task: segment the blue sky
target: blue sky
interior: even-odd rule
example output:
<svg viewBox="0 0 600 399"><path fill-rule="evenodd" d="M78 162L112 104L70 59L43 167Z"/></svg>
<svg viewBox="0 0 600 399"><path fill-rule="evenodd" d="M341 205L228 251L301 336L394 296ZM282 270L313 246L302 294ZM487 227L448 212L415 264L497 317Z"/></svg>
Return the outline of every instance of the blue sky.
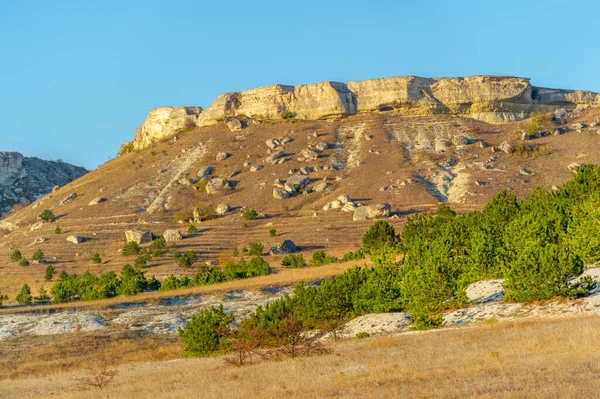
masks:
<svg viewBox="0 0 600 399"><path fill-rule="evenodd" d="M600 91L600 34L597 22L600 3L592 1L419 1L415 0L311 1L176 1L52 1L0 0L0 151L20 151L27 156L60 159L93 169L115 155L121 143L129 141L151 107L187 105L208 106L218 94L276 83L295 84L329 80L346 81L390 76L413 75L431 77L488 74L531 77L534 85Z"/></svg>

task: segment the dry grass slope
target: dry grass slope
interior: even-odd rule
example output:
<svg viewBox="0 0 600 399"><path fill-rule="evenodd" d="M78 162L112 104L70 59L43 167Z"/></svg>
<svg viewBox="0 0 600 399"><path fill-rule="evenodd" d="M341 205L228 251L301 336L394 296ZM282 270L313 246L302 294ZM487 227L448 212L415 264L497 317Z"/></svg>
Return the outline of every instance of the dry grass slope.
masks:
<svg viewBox="0 0 600 399"><path fill-rule="evenodd" d="M204 398L233 398L330 397L343 398L428 397L451 398L474 397L482 398L515 397L596 397L599 387L600 357L597 341L600 317L544 319L511 322L486 323L473 327L338 342L330 355L272 362L264 362L239 368L224 364L223 358L191 359L133 364L119 367L119 375L102 391L94 390L80 391L75 381L83 371L74 371L38 377L33 372L20 374L21 378L5 380L0 385L0 397L15 397L92 398L99 397L135 398L139 397L182 398L198 397L200 391ZM90 361L99 354L92 351Z"/></svg>

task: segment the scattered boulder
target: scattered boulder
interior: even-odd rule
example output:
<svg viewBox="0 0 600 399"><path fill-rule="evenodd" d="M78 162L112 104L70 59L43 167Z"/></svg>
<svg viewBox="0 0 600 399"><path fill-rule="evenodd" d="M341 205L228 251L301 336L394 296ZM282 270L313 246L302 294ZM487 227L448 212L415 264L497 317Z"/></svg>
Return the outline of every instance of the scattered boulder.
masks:
<svg viewBox="0 0 600 399"><path fill-rule="evenodd" d="M54 185L52 189L52 192L55 192L59 190L60 189L59 185Z"/></svg>
<svg viewBox="0 0 600 399"><path fill-rule="evenodd" d="M138 244L144 244L152 241L152 236L151 232L147 231L131 230L126 230L125 233L127 243L132 241L137 243Z"/></svg>
<svg viewBox="0 0 600 399"><path fill-rule="evenodd" d="M383 217L389 217L391 210L391 206L386 203L372 205L359 207L354 210L353 219L355 221L367 220L372 219Z"/></svg>
<svg viewBox="0 0 600 399"><path fill-rule="evenodd" d="M272 150L273 150L282 144L280 140L276 139L270 139L266 140L266 145Z"/></svg>
<svg viewBox="0 0 600 399"><path fill-rule="evenodd" d="M230 155L230 154L222 152L219 152L216 156L216 160L219 161L221 161L226 159L231 156Z"/></svg>
<svg viewBox="0 0 600 399"><path fill-rule="evenodd" d="M207 166L202 168L197 172L197 176L201 178L206 178L210 176L212 174L213 170L212 166Z"/></svg>
<svg viewBox="0 0 600 399"><path fill-rule="evenodd" d="M325 190L328 186L329 185L325 182L321 182L314 186L314 191L317 192L321 192Z"/></svg>
<svg viewBox="0 0 600 399"><path fill-rule="evenodd" d="M567 123L567 117L568 113L566 109L562 108L555 110L553 118L553 122L559 125L562 125Z"/></svg>
<svg viewBox="0 0 600 399"><path fill-rule="evenodd" d="M219 215L223 215L229 212L231 208L230 207L228 204L222 203L216 206L215 212Z"/></svg>
<svg viewBox="0 0 600 399"><path fill-rule="evenodd" d="M69 242L76 244L83 242L83 238L79 236L75 235L69 235L66 240Z"/></svg>
<svg viewBox="0 0 600 399"><path fill-rule="evenodd" d="M294 175L289 177L284 185L285 190L291 193L294 193L300 191L310 183L310 179L306 176L300 175Z"/></svg>
<svg viewBox="0 0 600 399"><path fill-rule="evenodd" d="M189 186L192 185L192 181L189 178L185 177L178 180L178 184L185 186Z"/></svg>
<svg viewBox="0 0 600 399"><path fill-rule="evenodd" d="M276 188L273 189L273 197L276 199L286 199L290 197L290 193L287 191L281 188L276 187Z"/></svg>
<svg viewBox="0 0 600 399"><path fill-rule="evenodd" d="M325 142L320 142L315 145L315 149L316 149L320 151L324 151L328 149L328 144Z"/></svg>
<svg viewBox="0 0 600 399"><path fill-rule="evenodd" d="M305 166L307 167L302 167L299 172L303 175L307 175L313 172L314 172L314 168L309 166Z"/></svg>
<svg viewBox="0 0 600 399"><path fill-rule="evenodd" d="M570 125L570 128L573 130L580 131L588 126L586 124L582 122L577 122L579 123L574 123Z"/></svg>
<svg viewBox="0 0 600 399"><path fill-rule="evenodd" d="M251 166L250 171L253 172L259 171L263 169L264 167L263 165L259 164L257 165L255 165Z"/></svg>
<svg viewBox="0 0 600 399"><path fill-rule="evenodd" d="M319 155L316 151L306 148L308 149L304 149L301 154L304 159L307 160L316 160L319 156Z"/></svg>
<svg viewBox="0 0 600 399"><path fill-rule="evenodd" d="M455 146L468 145L470 142L469 138L466 138L468 137L461 135L457 135L459 136L455 136L452 141Z"/></svg>
<svg viewBox="0 0 600 399"><path fill-rule="evenodd" d="M559 128L555 129L553 133L555 135L553 136L558 136L564 134L565 132L566 131L562 128Z"/></svg>
<svg viewBox="0 0 600 399"><path fill-rule="evenodd" d="M59 202L58 206L61 206L71 202L72 201L76 198L77 198L77 193L75 192L73 192L67 196L62 200Z"/></svg>
<svg viewBox="0 0 600 399"><path fill-rule="evenodd" d="M567 166L568 170L572 172L577 173L582 166L582 164L573 162L575 163L572 163Z"/></svg>
<svg viewBox="0 0 600 399"><path fill-rule="evenodd" d="M529 176L533 174L532 172L527 169L524 168L519 171L519 173L520 175L525 176Z"/></svg>
<svg viewBox="0 0 600 399"><path fill-rule="evenodd" d="M163 236L167 242L179 241L183 238L181 233L177 230L175 229L167 229L163 234Z"/></svg>
<svg viewBox="0 0 600 399"><path fill-rule="evenodd" d="M243 127L243 125L241 121L237 119L230 119L226 121L226 123L230 131L238 131L242 129Z"/></svg>
<svg viewBox="0 0 600 399"><path fill-rule="evenodd" d="M506 141L502 142L499 148L502 151L508 154L512 153L514 150L513 146L509 143L509 142Z"/></svg>
<svg viewBox="0 0 600 399"><path fill-rule="evenodd" d="M211 179L206 185L206 192L209 194L215 194L224 190L230 189L232 188L230 184L230 182L225 179L218 177Z"/></svg>
<svg viewBox="0 0 600 399"><path fill-rule="evenodd" d="M275 165L279 159L283 157L284 155L285 154L281 151L278 151L271 154L265 158L265 163L272 164L270 165Z"/></svg>
<svg viewBox="0 0 600 399"><path fill-rule="evenodd" d="M88 205L91 206L96 205L103 202L107 201L107 199L102 197L97 197L89 202Z"/></svg>
<svg viewBox="0 0 600 399"><path fill-rule="evenodd" d="M273 246L269 251L270 255L283 255L293 253L297 251L298 250L295 244L290 240L286 240Z"/></svg>

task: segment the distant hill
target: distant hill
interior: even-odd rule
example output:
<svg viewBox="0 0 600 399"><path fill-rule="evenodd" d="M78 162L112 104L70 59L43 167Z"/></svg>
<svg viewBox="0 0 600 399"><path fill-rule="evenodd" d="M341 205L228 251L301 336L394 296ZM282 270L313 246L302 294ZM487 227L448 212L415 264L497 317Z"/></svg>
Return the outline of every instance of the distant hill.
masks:
<svg viewBox="0 0 600 399"><path fill-rule="evenodd" d="M33 157L26 157L17 152L0 152L0 213L6 213L11 211L14 205L22 203L26 204L34 201L53 190L53 186L62 186L78 178L87 173L86 169L60 161L48 161Z"/></svg>

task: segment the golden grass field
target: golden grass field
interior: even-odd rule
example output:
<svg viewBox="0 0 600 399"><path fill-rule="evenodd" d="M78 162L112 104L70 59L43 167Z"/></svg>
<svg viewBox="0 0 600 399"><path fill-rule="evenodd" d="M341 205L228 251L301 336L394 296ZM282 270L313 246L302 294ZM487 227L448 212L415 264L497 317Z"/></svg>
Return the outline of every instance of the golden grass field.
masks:
<svg viewBox="0 0 600 399"><path fill-rule="evenodd" d="M589 317L528 320L486 323L467 328L447 329L357 340L338 341L332 344L333 353L321 356L260 362L239 368L226 364L222 357L198 359L177 359L178 344L174 342L158 344L143 340L138 346L132 341L118 340L101 351L94 350L84 336L58 339L57 345L49 345L39 353L32 352L22 358L18 377L0 382L0 397L11 398L200 398L275 398L290 397L379 398L400 397L423 398L510 398L515 397L588 398L597 397L600 386L599 316ZM81 389L77 379L87 374L82 368L99 359L102 352L121 365L115 365L119 372L111 383L102 389ZM52 350L70 357L73 351L85 352L84 348L90 348L86 355L80 353L75 359L88 359L71 365L71 371L52 374L49 365L38 365L34 357L40 358L56 356ZM159 361L143 362L151 357ZM35 377L37 365L42 369Z"/></svg>

